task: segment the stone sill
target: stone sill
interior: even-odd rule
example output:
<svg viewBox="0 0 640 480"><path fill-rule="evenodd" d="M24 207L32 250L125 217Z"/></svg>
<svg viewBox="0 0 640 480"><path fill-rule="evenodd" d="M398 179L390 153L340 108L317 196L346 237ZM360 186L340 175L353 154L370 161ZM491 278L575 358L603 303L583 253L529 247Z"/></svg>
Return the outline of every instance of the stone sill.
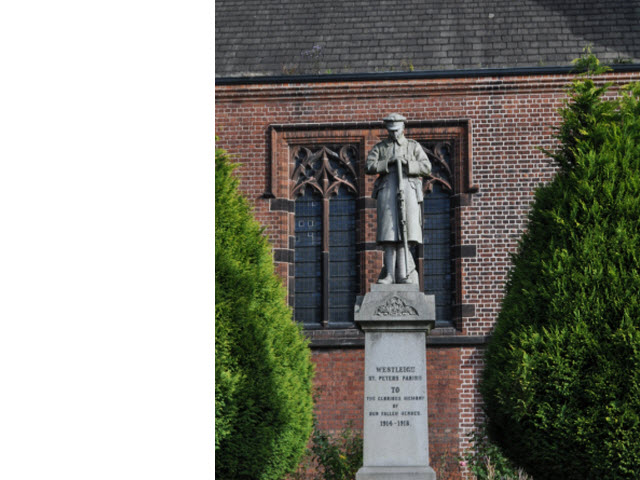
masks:
<svg viewBox="0 0 640 480"><path fill-rule="evenodd" d="M322 349L364 348L364 333L360 330L356 328L347 328L343 329L307 330L303 331L310 342L310 346L313 350ZM426 338L426 342L427 346L436 347L458 347L483 345L488 342L489 336L473 335L465 335L458 333L454 328L448 327L436 327Z"/></svg>

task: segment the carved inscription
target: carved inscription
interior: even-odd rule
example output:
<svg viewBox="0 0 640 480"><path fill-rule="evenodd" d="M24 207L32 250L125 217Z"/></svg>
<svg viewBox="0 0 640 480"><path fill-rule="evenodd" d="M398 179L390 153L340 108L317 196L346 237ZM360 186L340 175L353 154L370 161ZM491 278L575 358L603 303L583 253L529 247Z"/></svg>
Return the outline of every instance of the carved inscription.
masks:
<svg viewBox="0 0 640 480"><path fill-rule="evenodd" d="M415 308L408 304L402 299L396 296L393 296L386 301L383 305L378 306L375 312L375 316L417 316L418 314Z"/></svg>
<svg viewBox="0 0 640 480"><path fill-rule="evenodd" d="M422 406L426 400L424 395L416 395L415 391L420 391L420 383L425 381L423 375L419 374L415 366L400 365L396 366L375 366L375 375L367 375L367 382L375 382L378 386L374 389L378 394L366 396L369 417L378 417L378 427L410 427L413 421L417 421L422 415Z"/></svg>

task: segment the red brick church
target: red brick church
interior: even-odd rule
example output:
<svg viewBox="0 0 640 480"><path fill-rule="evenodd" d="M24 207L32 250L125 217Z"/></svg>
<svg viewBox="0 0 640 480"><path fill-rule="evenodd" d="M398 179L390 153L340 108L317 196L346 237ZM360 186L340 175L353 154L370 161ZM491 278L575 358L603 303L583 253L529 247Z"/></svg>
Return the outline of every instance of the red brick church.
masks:
<svg viewBox="0 0 640 480"><path fill-rule="evenodd" d="M436 296L436 327L427 338L428 405L431 464L441 478L464 478L469 472L457 462L469 445L468 435L483 418L482 400L476 387L483 367L483 350L498 314L511 253L516 250L536 187L552 179L554 167L538 147L553 148L558 109L566 97L565 86L572 80L571 63L589 43L597 57L614 69L597 81L613 83L615 89L640 77L640 9L631 1L498 0L377 2L283 0L279 2L216 0L216 132L219 146L227 149L241 166L237 170L241 188L272 243L277 271L285 284L295 320L301 323L310 341L316 367L317 413L321 429L337 432L351 420L356 429L362 428L364 351L364 335L352 321L355 296L364 295L376 280L382 264L382 251L376 243L376 207L371 195L375 177L364 175L364 162L370 149L387 135L381 119L393 112L407 117L406 136L421 143L434 169L424 182L423 245L415 249L422 291Z"/></svg>

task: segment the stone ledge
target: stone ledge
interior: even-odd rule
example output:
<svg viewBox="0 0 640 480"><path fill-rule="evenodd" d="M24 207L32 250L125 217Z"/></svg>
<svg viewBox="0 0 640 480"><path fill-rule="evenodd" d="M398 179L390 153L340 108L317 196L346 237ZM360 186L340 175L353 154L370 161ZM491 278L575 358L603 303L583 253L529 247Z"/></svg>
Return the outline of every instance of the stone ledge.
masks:
<svg viewBox="0 0 640 480"><path fill-rule="evenodd" d="M346 328L342 329L330 329L304 330L305 335L310 341L310 347L315 350L330 349L356 348L360 349L364 348L364 333L360 330L356 328ZM426 345L429 347L451 348L469 346L479 346L484 345L489 341L490 335L463 335L449 334L449 328L445 329L435 328L426 339Z"/></svg>
<svg viewBox="0 0 640 480"><path fill-rule="evenodd" d="M436 480L436 475L434 470L428 466L362 466L356 474L356 480Z"/></svg>

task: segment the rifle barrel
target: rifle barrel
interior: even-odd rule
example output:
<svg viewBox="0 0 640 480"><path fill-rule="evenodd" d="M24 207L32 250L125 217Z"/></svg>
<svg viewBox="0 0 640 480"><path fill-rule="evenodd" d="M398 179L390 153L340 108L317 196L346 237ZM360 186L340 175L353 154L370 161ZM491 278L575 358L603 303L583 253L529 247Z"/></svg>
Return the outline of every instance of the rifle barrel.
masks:
<svg viewBox="0 0 640 480"><path fill-rule="evenodd" d="M398 178L398 207L402 232L404 251L405 253L404 257L405 275L405 279L409 278L408 261L409 250L408 243L406 209L404 194L403 183L402 162L397 158Z"/></svg>

